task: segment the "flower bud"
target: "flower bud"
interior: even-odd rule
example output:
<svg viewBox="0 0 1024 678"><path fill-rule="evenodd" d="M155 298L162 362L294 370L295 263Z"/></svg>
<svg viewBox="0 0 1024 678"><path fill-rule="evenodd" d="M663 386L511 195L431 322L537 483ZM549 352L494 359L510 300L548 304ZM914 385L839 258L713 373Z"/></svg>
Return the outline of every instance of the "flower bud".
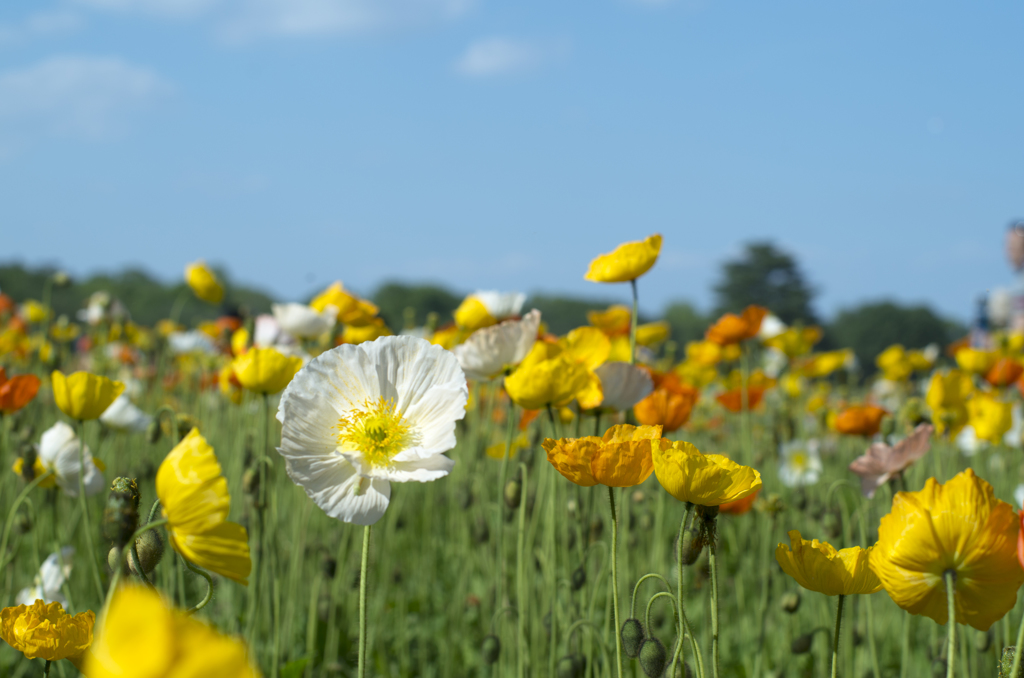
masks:
<svg viewBox="0 0 1024 678"><path fill-rule="evenodd" d="M520 506L522 490L521 482L517 479L512 479L507 482L504 489L504 500L506 505L512 509L516 509Z"/></svg>
<svg viewBox="0 0 1024 678"><path fill-rule="evenodd" d="M809 633L800 636L793 641L791 645L791 652L797 655L804 654L810 651L813 640L813 635Z"/></svg>
<svg viewBox="0 0 1024 678"><path fill-rule="evenodd" d="M121 551L115 546L108 551L107 560L108 569L113 573L120 563L122 575L129 573L127 564L121 557Z"/></svg>
<svg viewBox="0 0 1024 678"><path fill-rule="evenodd" d="M557 664L555 674L557 678L576 678L577 675L576 670L577 666L573 656L567 655L559 659Z"/></svg>
<svg viewBox="0 0 1024 678"><path fill-rule="evenodd" d="M150 444L154 444L160 440L162 436L162 428L158 419L154 419L148 426L146 432L146 439Z"/></svg>
<svg viewBox="0 0 1024 678"><path fill-rule="evenodd" d="M999 669L998 678L1011 678L1012 665L1014 660L1016 649L1014 645L1009 647L1005 647L999 662ZM1024 661L1020 667L1017 678L1024 676Z"/></svg>
<svg viewBox="0 0 1024 678"><path fill-rule="evenodd" d="M135 545L142 571L148 575L153 571L164 555L164 542L157 529L148 529L136 538ZM133 558L129 557L128 560L130 571L137 576L139 575Z"/></svg>
<svg viewBox="0 0 1024 678"><path fill-rule="evenodd" d="M500 655L501 646L499 638L492 634L485 637L481 649L481 653L485 662L489 665L494 664L498 659Z"/></svg>
<svg viewBox="0 0 1024 678"><path fill-rule="evenodd" d="M668 657L666 649L658 638L651 637L644 641L639 654L639 659L641 667L648 678L660 678L663 674L667 665Z"/></svg>
<svg viewBox="0 0 1024 678"><path fill-rule="evenodd" d="M35 479L35 464L37 457L36 448L31 445L27 445L22 448L21 460L22 458L21 477L27 483Z"/></svg>
<svg viewBox="0 0 1024 678"><path fill-rule="evenodd" d="M992 632L991 629L983 633L978 632L975 636L975 649L980 653L984 653L988 651L992 643Z"/></svg>
<svg viewBox="0 0 1024 678"><path fill-rule="evenodd" d="M114 544L119 550L125 547L138 526L138 509L139 497L137 485L133 479L119 477L114 481L112 490L109 495L103 516L103 526L104 536Z"/></svg>
<svg viewBox="0 0 1024 678"><path fill-rule="evenodd" d="M243 472L241 484L243 493L255 497L258 495L259 485L259 475L255 469L249 468Z"/></svg>
<svg viewBox="0 0 1024 678"><path fill-rule="evenodd" d="M321 571L328 580L333 580L336 574L337 568L337 560L329 555L323 558L321 564Z"/></svg>
<svg viewBox="0 0 1024 678"><path fill-rule="evenodd" d="M640 621L634 618L629 618L623 624L620 633L623 649L627 657L632 658L636 658L639 654L645 636L643 627Z"/></svg>
<svg viewBox="0 0 1024 678"><path fill-rule="evenodd" d="M797 612L801 603L801 597L799 592L791 591L782 595L779 601L780 608L785 612L789 614L793 614Z"/></svg>
<svg viewBox="0 0 1024 678"><path fill-rule="evenodd" d="M586 583L587 578L585 568L581 565L572 572L571 579L571 588L574 592L580 590Z"/></svg>
<svg viewBox="0 0 1024 678"><path fill-rule="evenodd" d="M691 668L688 663L684 662L680 662L676 664L675 673L675 678L693 678L693 672Z"/></svg>

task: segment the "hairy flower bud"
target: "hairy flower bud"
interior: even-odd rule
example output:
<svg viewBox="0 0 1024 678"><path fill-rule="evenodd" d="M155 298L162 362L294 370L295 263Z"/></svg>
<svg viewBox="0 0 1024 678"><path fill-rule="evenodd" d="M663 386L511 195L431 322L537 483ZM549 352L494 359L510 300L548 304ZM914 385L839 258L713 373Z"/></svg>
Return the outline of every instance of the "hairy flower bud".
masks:
<svg viewBox="0 0 1024 678"><path fill-rule="evenodd" d="M632 658L636 658L639 654L645 635L643 627L640 621L634 618L629 618L623 624L620 633L623 649L627 657Z"/></svg>
<svg viewBox="0 0 1024 678"><path fill-rule="evenodd" d="M799 592L791 591L782 595L779 601L780 608L785 612L789 614L795 614L801 605L801 597Z"/></svg>
<svg viewBox="0 0 1024 678"><path fill-rule="evenodd" d="M585 568L581 565L572 572L571 579L571 587L573 591L579 591L586 583L587 577Z"/></svg>
<svg viewBox="0 0 1024 678"><path fill-rule="evenodd" d="M797 655L804 654L810 651L813 640L813 635L809 633L798 637L791 643L791 652Z"/></svg>
<svg viewBox="0 0 1024 678"><path fill-rule="evenodd" d="M494 664L498 659L500 655L501 646L499 638L492 634L485 637L481 649L481 653L485 662L489 665Z"/></svg>
<svg viewBox="0 0 1024 678"><path fill-rule="evenodd" d="M136 539L135 544L142 572L148 574L153 571L164 555L164 542L158 531L154 529L148 529ZM133 557L128 558L130 570L135 575L139 575Z"/></svg>
<svg viewBox="0 0 1024 678"><path fill-rule="evenodd" d="M512 509L520 507L522 490L521 482L517 479L513 479L508 481L504 489L504 500L507 506Z"/></svg>
<svg viewBox="0 0 1024 678"><path fill-rule="evenodd" d="M119 549L123 549L138 526L138 518L139 494L137 485L133 479L118 477L114 482L104 510L103 525L104 536L109 540Z"/></svg>
<svg viewBox="0 0 1024 678"><path fill-rule="evenodd" d="M639 659L641 667L648 678L660 678L664 672L667 664L668 658L666 649L658 638L651 637L644 641L639 654Z"/></svg>

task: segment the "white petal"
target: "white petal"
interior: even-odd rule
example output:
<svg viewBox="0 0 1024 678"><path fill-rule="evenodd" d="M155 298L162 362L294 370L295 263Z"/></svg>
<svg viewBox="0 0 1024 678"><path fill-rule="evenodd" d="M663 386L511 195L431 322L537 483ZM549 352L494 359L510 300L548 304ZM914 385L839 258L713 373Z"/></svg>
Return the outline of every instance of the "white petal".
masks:
<svg viewBox="0 0 1024 678"><path fill-rule="evenodd" d="M58 421L41 435L38 454L41 462L48 468L53 467L59 452L65 448L68 444L76 442L76 435L74 429L64 422Z"/></svg>
<svg viewBox="0 0 1024 678"><path fill-rule="evenodd" d="M455 348L454 352L468 379L479 381L485 380L495 377L506 366L520 362L527 354L535 341L540 322L540 311L532 310L520 320L507 320L496 325L478 330L471 334L466 341Z"/></svg>
<svg viewBox="0 0 1024 678"><path fill-rule="evenodd" d="M100 417L101 422L112 428L128 431L145 432L153 418L132 403L127 395L122 394L114 401Z"/></svg>
<svg viewBox="0 0 1024 678"><path fill-rule="evenodd" d="M480 290L473 294L485 307L491 316L499 320L514 316L519 314L526 299L526 294L513 292L505 293L493 290Z"/></svg>
<svg viewBox="0 0 1024 678"><path fill-rule="evenodd" d="M273 315L277 322L284 331L296 337L305 338L317 337L334 327L338 311L332 307L320 312L307 305L295 303L286 304L272 304Z"/></svg>
<svg viewBox="0 0 1024 678"><path fill-rule="evenodd" d="M594 370L601 382L604 398L601 406L621 411L630 409L641 400L649 395L653 389L653 383L648 373L642 369L624 362L610 362L599 366Z"/></svg>
<svg viewBox="0 0 1024 678"><path fill-rule="evenodd" d="M212 339L205 333L199 330L193 330L186 332L174 332L168 335L167 339L169 348L173 354L183 354L196 352L214 355L217 352Z"/></svg>
<svg viewBox="0 0 1024 678"><path fill-rule="evenodd" d="M355 470L343 456L335 454L330 458L321 459L301 458L287 460L286 470L294 482L303 487L307 494L328 516L350 523L361 525L372 525L383 516L389 503L391 485L385 480L364 478L356 474Z"/></svg>
<svg viewBox="0 0 1024 678"><path fill-rule="evenodd" d="M59 553L52 553L45 559L40 568L39 577L43 591L49 594L59 591L69 576L72 569L72 562L75 552L75 548L71 546L64 546Z"/></svg>
<svg viewBox="0 0 1024 678"><path fill-rule="evenodd" d="M424 458L416 458L409 461L395 462L390 467L373 467L363 464L360 456L345 454L346 458L351 462L357 474L367 478L379 479L394 482L427 482L439 479L449 474L456 462L442 454L437 454Z"/></svg>

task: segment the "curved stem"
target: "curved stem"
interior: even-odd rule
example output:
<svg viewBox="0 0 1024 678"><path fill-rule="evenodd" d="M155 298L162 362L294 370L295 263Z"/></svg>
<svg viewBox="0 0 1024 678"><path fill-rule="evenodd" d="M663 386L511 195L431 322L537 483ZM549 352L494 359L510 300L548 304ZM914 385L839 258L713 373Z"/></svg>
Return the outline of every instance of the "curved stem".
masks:
<svg viewBox="0 0 1024 678"><path fill-rule="evenodd" d="M953 570L947 570L944 574L947 595L948 613L948 641L947 664L947 678L953 678L955 665L956 623L955 600L955 574Z"/></svg>
<svg viewBox="0 0 1024 678"><path fill-rule="evenodd" d="M365 678L366 672L366 598L369 548L371 531L371 526L367 524L364 528L361 562L359 600L359 628L358 651L358 667L357 672L358 678Z"/></svg>
<svg viewBox="0 0 1024 678"><path fill-rule="evenodd" d="M609 486L608 491L612 516L612 554L611 558L612 566L612 593L614 628L616 647L616 665L618 678L623 678L621 627L619 615L617 553L618 531L618 525L616 511L614 488Z"/></svg>
<svg viewBox="0 0 1024 678"><path fill-rule="evenodd" d="M837 678L838 660L838 655L840 636L841 623L842 619L845 595L841 594L838 597L838 601L832 651L832 665L831 674L832 678Z"/></svg>
<svg viewBox="0 0 1024 678"><path fill-rule="evenodd" d="M194 565L182 556L182 559L189 570L195 574L198 574L206 580L208 587L205 597L196 605L186 610L185 615L191 615L197 612L203 608L212 600L213 592L213 581L211 576L204 570Z"/></svg>
<svg viewBox="0 0 1024 678"><path fill-rule="evenodd" d="M683 635L689 631L689 625L685 615L685 610L683 584L683 547L685 534L692 523L694 512L694 504L687 503L686 510L680 524L676 546L677 568L677 610L680 620L680 630L679 639L673 659L673 664L668 675L675 676L675 668L685 661L684 639ZM694 645L699 675L703 678L702 659L696 649L696 641L691 632L690 638Z"/></svg>
<svg viewBox="0 0 1024 678"><path fill-rule="evenodd" d="M1022 661L1021 656L1022 644L1024 644L1024 618L1023 616L1021 622L1016 641L1013 663L1009 676L1012 678L1018 676L1020 671Z"/></svg>
<svg viewBox="0 0 1024 678"><path fill-rule="evenodd" d="M671 587L666 579L658 573L648 573L640 578L634 587L631 599L630 614L630 618L634 618L635 614L635 602L640 585L646 580L650 578L656 578L661 580L665 585L667 589L671 592Z"/></svg>
<svg viewBox="0 0 1024 678"><path fill-rule="evenodd" d="M32 490L45 480L53 475L52 470L38 476L28 483L24 489L18 494L9 510L2 537L0 540L0 565L5 566L10 562L6 557L6 550L10 534L17 511L21 504Z"/></svg>
<svg viewBox="0 0 1024 678"><path fill-rule="evenodd" d="M650 615L651 608L654 602L659 598L666 597L672 602L674 612L677 613L676 606L676 602L671 592L658 592L649 599L645 611L645 618L644 627L650 637L651 634ZM682 630L680 626L678 630L681 639L682 637Z"/></svg>

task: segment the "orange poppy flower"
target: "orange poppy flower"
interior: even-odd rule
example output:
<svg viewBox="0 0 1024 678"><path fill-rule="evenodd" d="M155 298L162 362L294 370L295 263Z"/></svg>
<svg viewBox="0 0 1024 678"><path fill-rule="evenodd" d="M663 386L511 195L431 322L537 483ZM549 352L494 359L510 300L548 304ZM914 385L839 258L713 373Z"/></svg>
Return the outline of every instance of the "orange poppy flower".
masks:
<svg viewBox="0 0 1024 678"><path fill-rule="evenodd" d="M1024 367L1017 361L1010 358L1003 357L998 359L985 375L986 381L996 387L1005 387L1017 381L1024 372Z"/></svg>
<svg viewBox="0 0 1024 678"><path fill-rule="evenodd" d="M40 380L37 376L29 374L23 375L18 375L8 379L4 368L0 366L0 412L7 414L15 412L22 408L35 397L40 386Z"/></svg>
<svg viewBox="0 0 1024 678"><path fill-rule="evenodd" d="M874 405L854 405L846 408L839 413L835 421L835 430L841 433L851 435L873 436L879 431L882 418L889 413L884 409Z"/></svg>
<svg viewBox="0 0 1024 678"><path fill-rule="evenodd" d="M716 400L731 412L737 413L742 411L742 388L734 388L717 395ZM749 409L753 410L760 404L767 389L763 386L751 385L748 388L748 405Z"/></svg>
<svg viewBox="0 0 1024 678"><path fill-rule="evenodd" d="M16 306L12 298L6 294L0 293L0 314L8 313L13 311Z"/></svg>
<svg viewBox="0 0 1024 678"><path fill-rule="evenodd" d="M561 475L577 485L588 487L600 484L612 487L631 487L643 483L653 471L652 446L660 445L662 430L661 426L643 426L639 427L624 424L614 426L606 431L603 437L591 436L580 438L545 439L542 444L549 461Z"/></svg>
<svg viewBox="0 0 1024 678"><path fill-rule="evenodd" d="M521 431L526 431L531 423L539 416L541 410L536 409L534 410L523 410L519 421L518 428Z"/></svg>
<svg viewBox="0 0 1024 678"><path fill-rule="evenodd" d="M712 327L708 329L705 336L707 340L723 346L737 343L756 336L760 329L762 321L769 311L765 308L755 305L750 305L739 315L728 313L724 314Z"/></svg>
<svg viewBox="0 0 1024 678"><path fill-rule="evenodd" d="M752 507L757 497L761 490L760 486L754 493L735 501L720 505L719 512L735 515L741 515L747 513Z"/></svg>
<svg viewBox="0 0 1024 678"><path fill-rule="evenodd" d="M665 373L651 372L654 388L653 392L634 406L634 413L638 422L644 425L662 425L664 432L672 432L678 429L688 421L693 408L699 397L699 390L688 384L683 384L675 373Z"/></svg>

